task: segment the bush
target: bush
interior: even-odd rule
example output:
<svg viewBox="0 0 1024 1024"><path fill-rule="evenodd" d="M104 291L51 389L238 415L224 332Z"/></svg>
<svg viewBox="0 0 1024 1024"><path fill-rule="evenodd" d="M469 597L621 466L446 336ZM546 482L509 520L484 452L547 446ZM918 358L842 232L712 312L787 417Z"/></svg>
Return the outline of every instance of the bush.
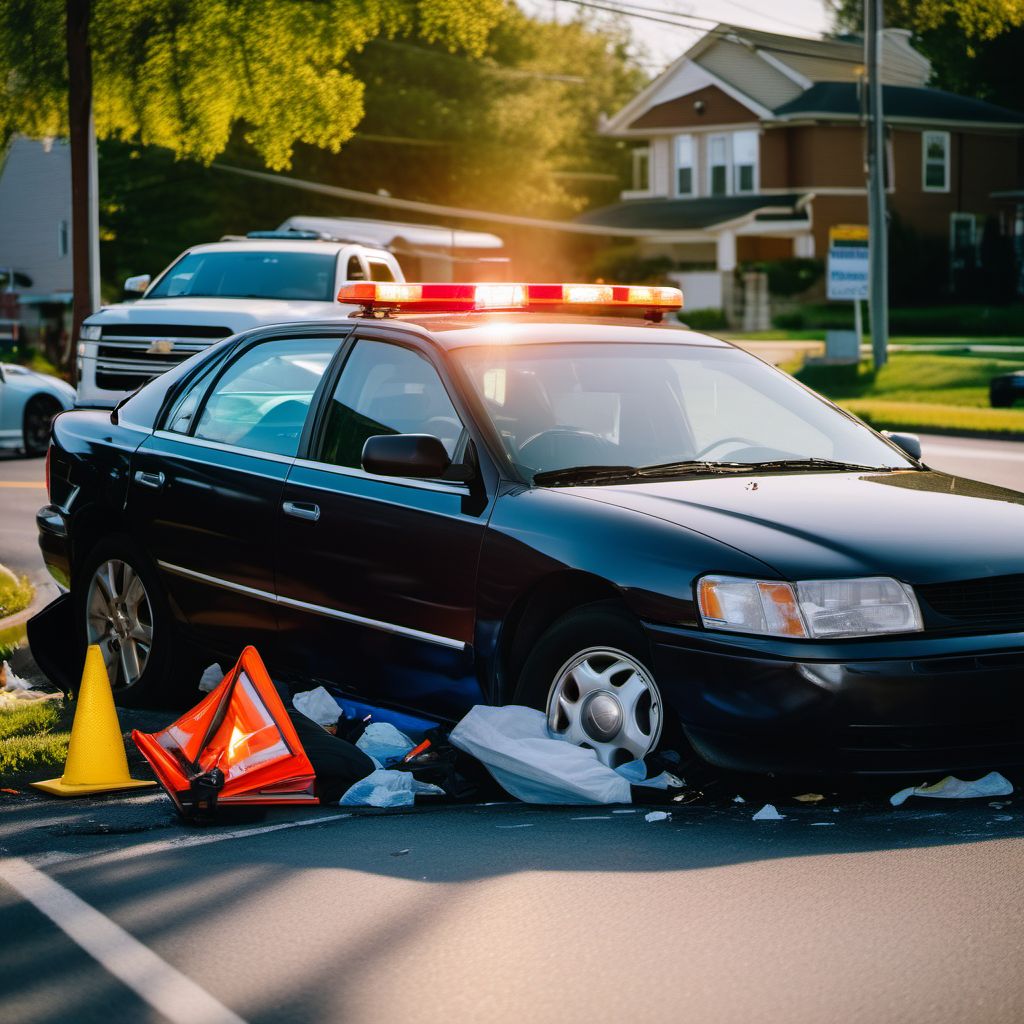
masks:
<svg viewBox="0 0 1024 1024"><path fill-rule="evenodd" d="M621 245L602 250L594 258L589 268L589 275L591 279L614 283L635 284L665 284L667 273L674 268L673 260L667 256L643 257L633 245Z"/></svg>
<svg viewBox="0 0 1024 1024"><path fill-rule="evenodd" d="M794 258L785 260L763 261L744 265L742 270L761 272L767 274L769 291L772 295L786 298L794 296L806 291L820 279L824 272L824 262L819 259Z"/></svg>
<svg viewBox="0 0 1024 1024"><path fill-rule="evenodd" d="M701 308L703 309L683 310L677 314L679 321L693 330L724 330L728 326L724 310L717 308Z"/></svg>

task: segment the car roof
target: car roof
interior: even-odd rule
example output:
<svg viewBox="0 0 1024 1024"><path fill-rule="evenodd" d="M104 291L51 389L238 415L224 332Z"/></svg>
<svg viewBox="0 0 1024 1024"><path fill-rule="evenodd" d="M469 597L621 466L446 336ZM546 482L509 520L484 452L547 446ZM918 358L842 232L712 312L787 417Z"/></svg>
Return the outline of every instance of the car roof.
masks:
<svg viewBox="0 0 1024 1024"><path fill-rule="evenodd" d="M285 252L324 253L333 254L344 248L353 247L369 253L387 255L386 250L373 248L357 243L319 239L263 239L253 238L197 244L189 247L186 253L200 253L213 251L232 252L243 252L256 250L264 252Z"/></svg>
<svg viewBox="0 0 1024 1024"><path fill-rule="evenodd" d="M408 314L367 321L376 324L403 328L429 338L446 350L502 344L548 344L590 342L648 343L727 348L735 347L728 342L692 331L677 323L656 323L637 318L518 312L492 313L471 312L467 313Z"/></svg>

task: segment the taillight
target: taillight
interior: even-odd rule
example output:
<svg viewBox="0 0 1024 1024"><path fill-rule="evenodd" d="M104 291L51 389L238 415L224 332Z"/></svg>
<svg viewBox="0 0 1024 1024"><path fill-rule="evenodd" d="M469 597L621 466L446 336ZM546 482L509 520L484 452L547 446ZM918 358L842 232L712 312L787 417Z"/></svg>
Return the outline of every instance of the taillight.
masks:
<svg viewBox="0 0 1024 1024"><path fill-rule="evenodd" d="M50 469L52 445L47 447L45 462L45 479L47 496L47 500L51 501L50 474Z"/></svg>

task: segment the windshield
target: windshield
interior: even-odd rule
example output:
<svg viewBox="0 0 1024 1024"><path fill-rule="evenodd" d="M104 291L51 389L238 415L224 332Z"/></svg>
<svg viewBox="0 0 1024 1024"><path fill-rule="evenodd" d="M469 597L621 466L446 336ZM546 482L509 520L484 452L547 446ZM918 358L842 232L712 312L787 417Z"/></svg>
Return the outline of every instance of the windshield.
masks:
<svg viewBox="0 0 1024 1024"><path fill-rule="evenodd" d="M186 254L164 274L147 294L145 298L197 297L255 298L328 301L334 300L335 254L279 251L246 251L211 251Z"/></svg>
<svg viewBox="0 0 1024 1024"><path fill-rule="evenodd" d="M594 468L594 476L614 477L615 473L600 473L600 467L622 468L663 467L667 476L673 472L666 464L700 462L700 467L676 467L674 471L796 461L817 469L809 460L883 468L913 468L913 464L862 425L852 421L781 372L737 349L663 344L568 344L467 348L455 354L469 376L513 461L528 478L574 467Z"/></svg>

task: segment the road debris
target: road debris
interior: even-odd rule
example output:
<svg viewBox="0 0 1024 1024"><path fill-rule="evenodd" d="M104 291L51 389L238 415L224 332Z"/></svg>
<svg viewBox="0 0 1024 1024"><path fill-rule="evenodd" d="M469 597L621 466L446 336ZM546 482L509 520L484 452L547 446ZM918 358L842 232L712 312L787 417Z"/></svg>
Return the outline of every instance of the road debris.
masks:
<svg viewBox="0 0 1024 1024"><path fill-rule="evenodd" d="M220 683L223 679L225 674L222 668L219 664L215 663L208 666L201 675L198 685L198 689L202 692L212 692Z"/></svg>
<svg viewBox="0 0 1024 1024"><path fill-rule="evenodd" d="M1010 795L1014 790L1013 784L998 772L991 772L977 780L962 780L953 776L947 776L933 785L923 785L902 789L890 797L891 806L900 806L911 796L922 796L947 799L967 799Z"/></svg>
<svg viewBox="0 0 1024 1024"><path fill-rule="evenodd" d="M378 769L353 785L341 796L340 806L369 806L381 808L412 806L418 795L445 796L445 792L441 787L428 783L419 782L411 773L384 769Z"/></svg>
<svg viewBox="0 0 1024 1024"><path fill-rule="evenodd" d="M816 803L821 802L825 799L823 795L818 793L805 793L796 796L795 799L800 802L805 803Z"/></svg>
<svg viewBox="0 0 1024 1024"><path fill-rule="evenodd" d="M672 816L670 812L660 811L653 811L645 814L645 821L651 823L660 821L671 820Z"/></svg>
<svg viewBox="0 0 1024 1024"><path fill-rule="evenodd" d="M734 803L742 804L746 802L744 798L740 795L736 795L733 799Z"/></svg>
<svg viewBox="0 0 1024 1024"><path fill-rule="evenodd" d="M785 815L780 814L773 804L766 804L752 816L752 820L757 821L775 821L784 819Z"/></svg>

